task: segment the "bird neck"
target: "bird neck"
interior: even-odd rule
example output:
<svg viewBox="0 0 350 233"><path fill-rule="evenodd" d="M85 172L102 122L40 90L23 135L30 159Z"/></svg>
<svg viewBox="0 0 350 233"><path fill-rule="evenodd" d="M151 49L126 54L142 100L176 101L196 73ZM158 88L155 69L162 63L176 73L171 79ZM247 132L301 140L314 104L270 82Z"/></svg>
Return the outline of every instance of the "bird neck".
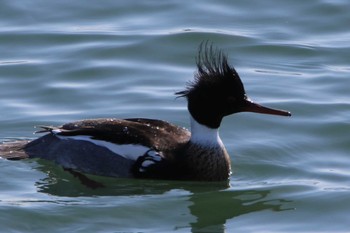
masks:
<svg viewBox="0 0 350 233"><path fill-rule="evenodd" d="M191 127L191 137L190 142L199 145L203 147L223 147L223 144L219 135L218 128L210 128L204 125L199 123L191 116L190 115Z"/></svg>

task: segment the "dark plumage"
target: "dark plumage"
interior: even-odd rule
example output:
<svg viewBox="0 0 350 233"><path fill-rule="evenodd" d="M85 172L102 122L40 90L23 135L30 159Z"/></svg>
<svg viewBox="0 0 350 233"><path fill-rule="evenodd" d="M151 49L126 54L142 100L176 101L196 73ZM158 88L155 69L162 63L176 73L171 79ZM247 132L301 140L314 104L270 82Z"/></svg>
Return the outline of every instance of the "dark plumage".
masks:
<svg viewBox="0 0 350 233"><path fill-rule="evenodd" d="M202 43L199 49L199 53L196 60L198 70L193 81L187 83L187 88L183 91L177 92L176 94L181 97L186 97L188 101L188 107L189 111L196 121L211 128L218 128L224 116L242 111L242 107L245 105L246 95L243 84L236 70L228 64L228 57L220 50L207 43Z"/></svg>
<svg viewBox="0 0 350 233"><path fill-rule="evenodd" d="M202 88L206 88L207 90L212 91L212 85L223 84L223 83L232 84L228 86L231 88L235 87L234 93L241 96L245 94L244 86L238 74L235 69L228 64L228 58L226 54L222 51L217 48L214 48L213 45L208 45L208 43L201 43L196 61L197 67L197 71L193 81L189 81L185 90L175 93L181 97L189 97L189 95L197 90ZM222 88L225 85L221 85Z"/></svg>

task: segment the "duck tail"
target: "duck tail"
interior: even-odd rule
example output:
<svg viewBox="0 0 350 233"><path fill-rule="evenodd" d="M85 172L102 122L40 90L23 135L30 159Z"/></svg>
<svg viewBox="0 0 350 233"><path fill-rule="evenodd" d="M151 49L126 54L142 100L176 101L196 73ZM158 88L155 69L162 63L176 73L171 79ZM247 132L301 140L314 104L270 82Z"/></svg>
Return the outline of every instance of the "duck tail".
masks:
<svg viewBox="0 0 350 233"><path fill-rule="evenodd" d="M10 160L17 160L29 158L29 156L25 151L24 149L25 147L30 141L26 140L19 140L17 141L0 143L0 158L2 158Z"/></svg>

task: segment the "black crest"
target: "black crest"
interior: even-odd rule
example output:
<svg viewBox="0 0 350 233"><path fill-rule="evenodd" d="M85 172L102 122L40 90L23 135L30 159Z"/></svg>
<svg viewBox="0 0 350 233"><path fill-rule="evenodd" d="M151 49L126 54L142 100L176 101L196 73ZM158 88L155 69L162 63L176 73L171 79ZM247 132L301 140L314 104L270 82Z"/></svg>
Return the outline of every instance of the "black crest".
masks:
<svg viewBox="0 0 350 233"><path fill-rule="evenodd" d="M214 45L206 41L201 43L199 47L199 51L196 60L197 68L198 70L195 74L194 80L187 83L187 86L185 90L174 93L180 97L187 97L200 86L202 87L211 86L215 83L224 83L234 85L237 92L240 92L236 94L244 95L245 93L243 85L240 78L238 74L234 68L228 64L228 58L226 54L221 50L212 46Z"/></svg>
<svg viewBox="0 0 350 233"><path fill-rule="evenodd" d="M193 81L188 82L185 90L176 93L174 93L180 97L186 97L188 101L188 109L194 119L198 122L212 128L218 128L223 117L237 112L241 111L246 99L245 91L239 75L233 67L229 65L227 55L219 49L214 47L207 42L202 42L199 48L199 52L196 61L198 70L195 74Z"/></svg>

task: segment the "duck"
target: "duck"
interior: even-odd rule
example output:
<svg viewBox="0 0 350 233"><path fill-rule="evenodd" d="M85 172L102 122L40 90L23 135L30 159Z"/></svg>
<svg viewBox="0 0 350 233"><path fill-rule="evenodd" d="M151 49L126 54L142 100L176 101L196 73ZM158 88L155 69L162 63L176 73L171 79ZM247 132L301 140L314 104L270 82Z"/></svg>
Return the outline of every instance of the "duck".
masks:
<svg viewBox="0 0 350 233"><path fill-rule="evenodd" d="M186 98L190 120L190 130L162 120L142 118L132 118L124 119L110 118L88 119L67 123L57 127L51 126L40 126L40 130L34 133L44 133L44 135L31 141L18 141L0 144L0 157L13 160L37 158L51 161L66 169L92 175L127 178L204 181L227 181L231 174L231 159L219 135L219 129L224 117L241 112L250 112L282 116L291 116L290 112L263 106L254 102L248 98L243 84L239 75L233 66L229 64L227 54L212 44L201 42L196 59L197 70L192 81L187 82L185 89L174 94L179 98Z"/></svg>

